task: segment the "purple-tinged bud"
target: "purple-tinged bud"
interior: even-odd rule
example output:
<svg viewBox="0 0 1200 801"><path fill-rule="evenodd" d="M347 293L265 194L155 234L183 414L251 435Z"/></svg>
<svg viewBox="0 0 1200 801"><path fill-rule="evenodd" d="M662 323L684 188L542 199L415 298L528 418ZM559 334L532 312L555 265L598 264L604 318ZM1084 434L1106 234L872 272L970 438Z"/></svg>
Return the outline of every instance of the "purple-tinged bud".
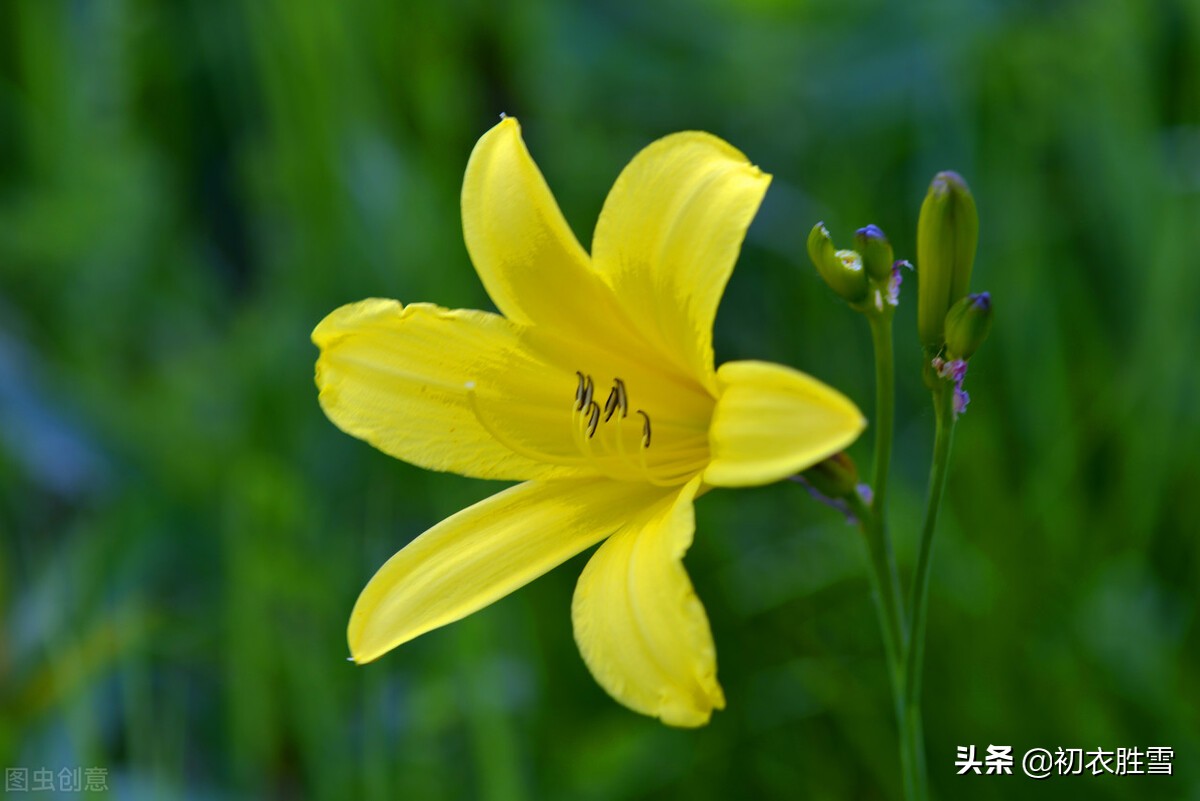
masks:
<svg viewBox="0 0 1200 801"><path fill-rule="evenodd" d="M851 303L860 303L867 296L867 277L862 260L858 253L850 250L835 250L828 231L823 223L818 223L810 233L807 244L810 257L825 282L841 297Z"/></svg>
<svg viewBox="0 0 1200 801"><path fill-rule="evenodd" d="M855 247L861 256L864 267L869 277L878 282L884 282L890 279L894 261L894 255L893 250L883 231L877 226L872 224L858 230L855 235Z"/></svg>
<svg viewBox="0 0 1200 801"><path fill-rule="evenodd" d="M920 212L917 235L917 266L919 273L918 304L918 330L922 344L936 348L943 343L943 326L947 311L967 293L978 239L978 215L973 197L965 181L955 172L940 172L932 181Z"/></svg>
<svg viewBox="0 0 1200 801"><path fill-rule="evenodd" d="M828 498L837 499L848 497L858 489L858 473L854 461L844 452L840 452L811 467L801 474L813 488Z"/></svg>
<svg viewBox="0 0 1200 801"><path fill-rule="evenodd" d="M947 355L953 359L967 359L976 352L989 333L992 322L992 306L989 293L983 292L965 297L956 303L947 313L945 319L945 339Z"/></svg>

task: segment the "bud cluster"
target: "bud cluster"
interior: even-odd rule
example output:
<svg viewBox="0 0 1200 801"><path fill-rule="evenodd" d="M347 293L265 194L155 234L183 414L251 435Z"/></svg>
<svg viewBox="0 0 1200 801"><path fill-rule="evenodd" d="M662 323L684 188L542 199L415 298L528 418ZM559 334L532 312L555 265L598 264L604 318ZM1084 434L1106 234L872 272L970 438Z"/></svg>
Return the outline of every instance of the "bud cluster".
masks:
<svg viewBox="0 0 1200 801"><path fill-rule="evenodd" d="M918 294L918 331L922 345L938 349L944 342L944 322L950 307L967 294L978 240L978 215L973 197L965 181L955 172L941 172L934 177L921 208L917 234L917 261L920 278Z"/></svg>
<svg viewBox="0 0 1200 801"><path fill-rule="evenodd" d="M938 394L948 383L954 386L954 412L964 411L968 398L963 386L968 361L988 336L992 319L992 303L988 292L968 294L978 240L979 221L975 201L965 180L955 172L945 171L934 176L921 207L917 230L917 258L919 273L917 320L918 335L925 352L924 373L928 386ZM808 254L826 284L854 308L870 317L873 325L890 325L892 311L898 304L903 267L913 268L909 262L895 260L893 249L884 232L874 224L859 229L854 236L854 249L837 249L824 222L815 224L807 239Z"/></svg>
<svg viewBox="0 0 1200 801"><path fill-rule="evenodd" d="M892 248L883 231L873 224L857 230L854 239L856 250L836 250L825 223L818 223L811 231L808 240L808 249L810 257L825 282L841 297L857 309L866 313L882 313L898 304L901 266L911 266L905 261L895 261Z"/></svg>
<svg viewBox="0 0 1200 801"><path fill-rule="evenodd" d="M965 181L956 172L939 172L932 181L922 206L918 223L917 246L920 280L918 292L918 333L928 356L932 355L930 375L954 384L954 410L957 415L965 410L969 397L963 387L968 361L987 337L992 322L992 305L989 293L967 294L978 240L978 215L973 197Z"/></svg>

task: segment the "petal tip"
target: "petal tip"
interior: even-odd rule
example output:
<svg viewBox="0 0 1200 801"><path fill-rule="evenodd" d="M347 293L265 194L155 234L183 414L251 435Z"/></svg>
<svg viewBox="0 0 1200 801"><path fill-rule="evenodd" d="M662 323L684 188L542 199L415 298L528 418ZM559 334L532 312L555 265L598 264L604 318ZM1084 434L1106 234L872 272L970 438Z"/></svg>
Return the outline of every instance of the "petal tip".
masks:
<svg viewBox="0 0 1200 801"><path fill-rule="evenodd" d="M499 121L487 132L483 135L486 137L490 134L494 134L509 133L519 138L521 137L521 127L518 118L501 112Z"/></svg>
<svg viewBox="0 0 1200 801"><path fill-rule="evenodd" d="M725 701L718 685L702 699L697 697L681 698L674 703L667 703L654 715L666 725L678 728L698 728L710 724L714 710L721 710L725 708Z"/></svg>
<svg viewBox="0 0 1200 801"><path fill-rule="evenodd" d="M403 316L409 313L412 304L407 307L398 300L376 297L342 305L326 315L314 328L310 336L314 345L323 350L335 343L350 331L365 322L398 312Z"/></svg>
<svg viewBox="0 0 1200 801"><path fill-rule="evenodd" d="M364 642L366 622L358 620L352 612L348 633L348 642L350 653L348 660L356 665L360 666L376 660L394 646L388 646L380 647L376 644L371 648Z"/></svg>
<svg viewBox="0 0 1200 801"><path fill-rule="evenodd" d="M347 628L347 643L350 653L350 661L360 666L375 660L400 643L380 645L376 635L373 643L370 632L372 621L364 600L370 588L370 583L361 594L351 613Z"/></svg>

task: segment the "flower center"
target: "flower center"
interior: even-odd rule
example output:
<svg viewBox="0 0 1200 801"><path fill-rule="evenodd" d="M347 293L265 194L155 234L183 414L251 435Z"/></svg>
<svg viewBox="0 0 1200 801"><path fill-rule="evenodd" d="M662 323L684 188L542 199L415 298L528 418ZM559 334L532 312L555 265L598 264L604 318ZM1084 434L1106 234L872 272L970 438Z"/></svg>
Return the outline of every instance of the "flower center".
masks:
<svg viewBox="0 0 1200 801"><path fill-rule="evenodd" d="M679 484L695 473L697 466L694 459L665 459L658 453L650 455L653 433L651 415L640 407L634 411L641 424L629 417L629 394L623 379L615 376L604 406L597 403L593 377L576 370L577 383L572 411L572 433L579 451L602 472L615 478L629 478L631 473L657 486L671 486ZM690 456L685 453L676 456Z"/></svg>
<svg viewBox="0 0 1200 801"><path fill-rule="evenodd" d="M547 392L520 399L492 392L481 397L475 381L465 382L466 399L477 421L493 438L517 454L537 462L592 471L618 481L640 481L663 487L678 487L704 469L710 461L708 427L711 411L709 397L694 392L692 387L655 371L640 371L634 365L634 386L642 389L632 392L624 377L615 376L608 381L608 394L601 404L594 377L583 371L575 371L575 390L571 402L564 398L568 373L558 372Z"/></svg>
<svg viewBox="0 0 1200 801"><path fill-rule="evenodd" d="M588 440L593 438L601 421L601 409L594 399L594 382L591 376L585 376L581 371L576 371L579 383L576 391L574 411L582 417ZM603 408L603 422L608 423L615 412L620 411L619 421L628 416L628 397L623 379L615 378L613 386ZM643 418L642 437L642 448L649 448L652 434L650 416L643 410L638 408L635 412Z"/></svg>

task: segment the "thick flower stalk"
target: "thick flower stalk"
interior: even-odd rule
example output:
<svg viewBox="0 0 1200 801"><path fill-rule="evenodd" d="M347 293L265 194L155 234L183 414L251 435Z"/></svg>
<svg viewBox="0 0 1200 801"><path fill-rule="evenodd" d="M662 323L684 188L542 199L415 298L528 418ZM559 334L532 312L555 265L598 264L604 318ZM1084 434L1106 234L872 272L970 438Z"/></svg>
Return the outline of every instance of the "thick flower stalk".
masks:
<svg viewBox="0 0 1200 801"><path fill-rule="evenodd" d="M523 481L446 519L405 546L372 577L351 614L348 636L352 657L360 663L488 605L576 554L602 541L580 576L571 608L577 646L597 682L626 706L677 726L702 726L724 702L709 623L682 563L694 534L693 500L709 488L759 485L786 478L843 449L859 435L865 421L853 402L796 369L760 362L730 362L714 370L711 337L716 310L745 233L771 180L734 148L709 134L690 132L667 136L641 151L618 177L597 222L590 257L572 234L523 142L517 120L507 117L480 139L468 163L462 194L463 227L470 258L500 314L374 299L338 308L318 325L312 337L321 351L315 374L323 410L338 427L395 457L426 468L482 478Z"/></svg>

